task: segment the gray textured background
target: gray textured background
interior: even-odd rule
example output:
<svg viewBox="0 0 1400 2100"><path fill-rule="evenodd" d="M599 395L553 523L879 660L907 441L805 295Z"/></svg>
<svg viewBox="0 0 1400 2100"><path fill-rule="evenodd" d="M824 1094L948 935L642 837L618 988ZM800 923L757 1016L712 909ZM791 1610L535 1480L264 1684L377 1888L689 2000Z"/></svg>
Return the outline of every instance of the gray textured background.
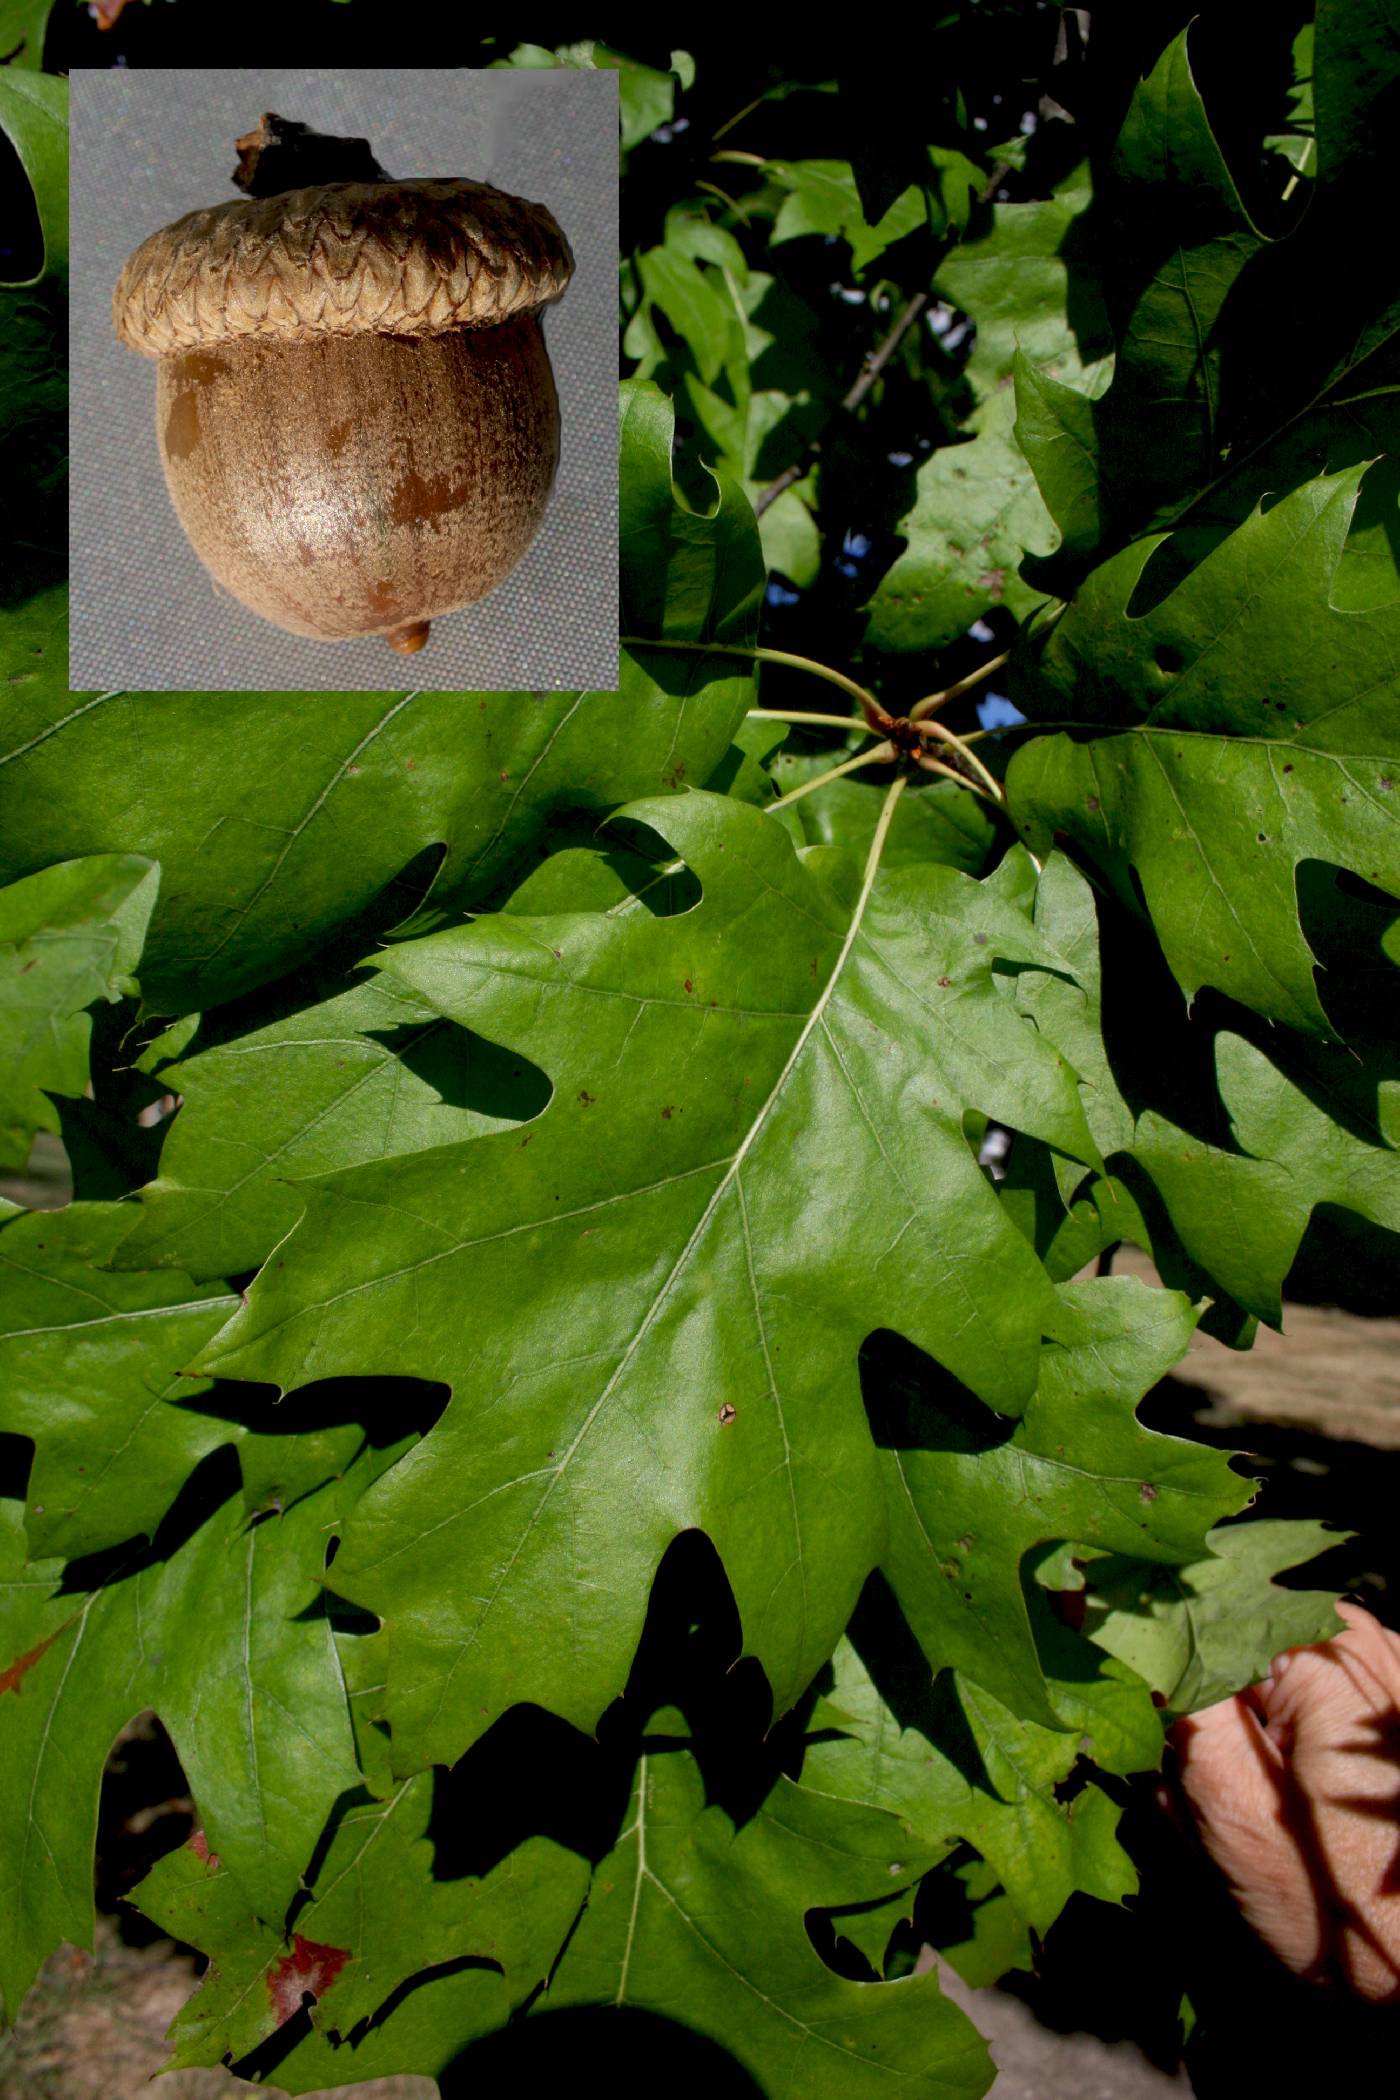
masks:
<svg viewBox="0 0 1400 2100"><path fill-rule="evenodd" d="M76 70L72 76L72 449L70 686L79 689L272 690L491 689L614 689L617 684L617 464L615 290L618 233L616 75L608 72L246 69ZM484 601L434 623L428 647L412 658L397 657L378 636L331 644L282 633L213 585L184 538L166 493L154 432L155 363L118 344L111 327L111 290L125 257L148 233L193 209L233 198L234 141L268 109L334 133L362 136L394 176L472 176L550 206L574 248L576 277L544 323L561 402L562 460L545 524L522 565Z"/></svg>

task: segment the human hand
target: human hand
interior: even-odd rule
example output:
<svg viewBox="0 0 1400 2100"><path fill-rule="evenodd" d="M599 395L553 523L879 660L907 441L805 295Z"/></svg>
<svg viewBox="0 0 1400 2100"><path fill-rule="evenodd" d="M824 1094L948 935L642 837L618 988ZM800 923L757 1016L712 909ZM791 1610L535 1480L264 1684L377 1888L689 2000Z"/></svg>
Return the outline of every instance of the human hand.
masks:
<svg viewBox="0 0 1400 2100"><path fill-rule="evenodd" d="M1337 1606L1347 1626L1332 1639L1281 1654L1264 1683L1176 1723L1169 1738L1178 1756L1180 1785L1205 1848L1225 1877L1244 1916L1284 1964L1305 1979L1341 1984L1373 2002L1400 1999L1400 1638L1354 1604Z"/></svg>

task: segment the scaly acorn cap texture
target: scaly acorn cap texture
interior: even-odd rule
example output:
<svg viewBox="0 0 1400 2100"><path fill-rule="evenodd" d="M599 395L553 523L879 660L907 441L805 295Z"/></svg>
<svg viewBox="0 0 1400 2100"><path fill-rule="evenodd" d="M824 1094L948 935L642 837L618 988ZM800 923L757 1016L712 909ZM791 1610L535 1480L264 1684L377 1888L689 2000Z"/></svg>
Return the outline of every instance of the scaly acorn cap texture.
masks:
<svg viewBox="0 0 1400 2100"><path fill-rule="evenodd" d="M371 333L415 337L488 326L554 301L563 293L575 267L569 245L548 208L466 179L417 179L404 181L336 182L237 200L190 213L146 239L125 262L113 295L115 333L132 349L152 357L252 337L268 340Z"/></svg>

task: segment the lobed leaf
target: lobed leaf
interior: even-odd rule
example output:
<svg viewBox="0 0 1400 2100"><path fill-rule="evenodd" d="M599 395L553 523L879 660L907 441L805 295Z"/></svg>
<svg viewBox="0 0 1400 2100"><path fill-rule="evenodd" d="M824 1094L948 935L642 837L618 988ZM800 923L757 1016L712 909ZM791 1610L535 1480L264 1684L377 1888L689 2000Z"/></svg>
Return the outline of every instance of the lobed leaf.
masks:
<svg viewBox="0 0 1400 2100"><path fill-rule="evenodd" d="M0 1167L22 1171L36 1130L58 1131L58 1115L47 1094L82 1095L87 1087L90 1022L85 1010L101 998L113 1002L134 990L133 974L156 897L161 872L147 858L125 853L59 863L0 890Z"/></svg>
<svg viewBox="0 0 1400 2100"><path fill-rule="evenodd" d="M303 1183L307 1216L205 1362L291 1386L345 1366L445 1379L455 1401L424 1447L365 1503L337 1560L337 1586L391 1621L391 1700L397 1757L455 1756L510 1701L533 1697L587 1726L622 1684L655 1565L676 1531L697 1524L715 1540L780 1705L789 1705L832 1646L883 1543L882 1491L854 1371L860 1340L882 1318L928 1348L995 1405L1016 1409L1029 1397L1049 1294L1037 1263L1001 1212L961 1128L972 1102L1093 1157L1069 1069L1028 1029L1016 1029L991 977L996 960L1045 965L1025 910L946 867L906 868L875 880L838 861L835 887L797 859L785 834L760 813L704 794L629 809L668 838L702 885L701 904L673 919L600 913L534 921L511 914L390 951L383 966L456 1021L505 1042L528 1043L555 1087L548 1109L527 1129ZM568 1685L533 1630L539 1597L582 1580L600 1604L570 1630ZM939 1018L923 1070L910 1072L896 1045ZM874 1225L864 1260L845 1256Z"/></svg>

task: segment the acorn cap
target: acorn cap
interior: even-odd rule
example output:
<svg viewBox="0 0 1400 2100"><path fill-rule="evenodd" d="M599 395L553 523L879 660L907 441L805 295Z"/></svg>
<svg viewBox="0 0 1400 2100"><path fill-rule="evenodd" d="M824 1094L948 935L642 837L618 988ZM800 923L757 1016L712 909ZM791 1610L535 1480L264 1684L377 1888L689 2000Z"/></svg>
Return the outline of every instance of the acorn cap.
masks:
<svg viewBox="0 0 1400 2100"><path fill-rule="evenodd" d="M188 214L145 240L124 264L113 295L114 327L124 344L151 357L253 336L265 340L367 332L411 337L488 326L551 302L564 292L575 266L566 240L548 208L466 179L417 179L402 181L329 183L229 202Z"/></svg>

